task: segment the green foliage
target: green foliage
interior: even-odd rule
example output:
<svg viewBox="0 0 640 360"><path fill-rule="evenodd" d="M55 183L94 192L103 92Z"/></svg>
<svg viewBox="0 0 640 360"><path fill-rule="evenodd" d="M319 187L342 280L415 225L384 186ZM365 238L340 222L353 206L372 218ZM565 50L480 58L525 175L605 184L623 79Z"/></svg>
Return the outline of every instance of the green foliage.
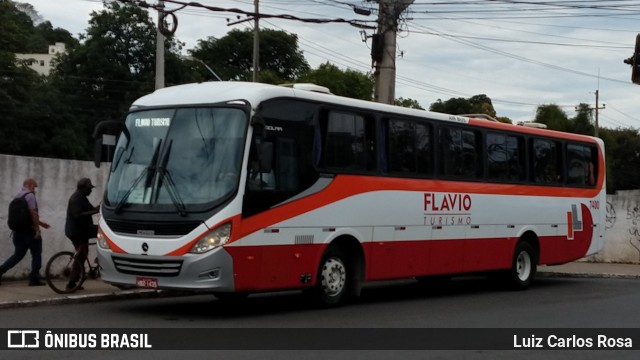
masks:
<svg viewBox="0 0 640 360"><path fill-rule="evenodd" d="M352 70L342 70L330 63L325 63L320 65L317 69L309 71L299 79L299 82L309 82L329 88L332 93L341 96L371 101L373 92L373 81L372 76Z"/></svg>
<svg viewBox="0 0 640 360"><path fill-rule="evenodd" d="M496 117L496 121L497 120L500 122L509 124L513 124L513 120L508 117Z"/></svg>
<svg viewBox="0 0 640 360"><path fill-rule="evenodd" d="M76 47L68 51L67 55L62 57L52 76L52 81L74 106L74 113L70 121L75 123L75 128L82 131L77 140L82 144L85 150L85 159L90 155L91 132L96 123L102 120L121 118L127 110L130 103L136 98L153 90L154 82L155 27L147 12L136 6L122 5L116 2L106 3L103 10L92 13L85 41Z"/></svg>
<svg viewBox="0 0 640 360"><path fill-rule="evenodd" d="M579 134L588 135L594 135L595 131L595 128L593 124L593 111L588 104L581 103L577 108L577 114L572 120L572 127L571 132Z"/></svg>
<svg viewBox="0 0 640 360"><path fill-rule="evenodd" d="M568 132L571 126L569 119L566 113L562 110L560 106L553 104L546 105L542 105L538 107L536 113L535 122L545 124L548 129Z"/></svg>
<svg viewBox="0 0 640 360"><path fill-rule="evenodd" d="M27 53L47 53L49 45L59 42L65 44L67 50L75 48L80 42L72 36L67 30L59 28L54 29L52 25L48 20L39 24L35 28L35 32L29 40Z"/></svg>
<svg viewBox="0 0 640 360"><path fill-rule="evenodd" d="M224 80L251 81L253 64L253 39L254 35L252 30L241 30L233 29L220 39L210 37L205 40L199 40L197 46L190 53L207 64ZM259 51L259 82L280 83L294 81L301 75L309 70L309 66L301 50L299 50L297 36L285 32L268 29L260 30L259 39L260 44Z"/></svg>
<svg viewBox="0 0 640 360"><path fill-rule="evenodd" d="M440 98L434 103L432 103L429 109L431 111L455 115L468 114L484 114L495 118L496 114L490 98L483 94L475 95L468 99L460 98L452 98L443 102Z"/></svg>
<svg viewBox="0 0 640 360"><path fill-rule="evenodd" d="M401 97L394 101L394 105L404 107L422 110L425 110L419 103L418 101L410 98L405 99Z"/></svg>
<svg viewBox="0 0 640 360"><path fill-rule="evenodd" d="M7 0L0 0L0 52L17 53L22 53L26 52L28 40L34 31L33 27L33 23L29 16L16 8L15 4L11 1Z"/></svg>
<svg viewBox="0 0 640 360"><path fill-rule="evenodd" d="M605 143L607 167L607 191L610 193L620 190L627 190L640 189L640 137L637 129L627 128L609 129L605 128L601 128L598 133Z"/></svg>

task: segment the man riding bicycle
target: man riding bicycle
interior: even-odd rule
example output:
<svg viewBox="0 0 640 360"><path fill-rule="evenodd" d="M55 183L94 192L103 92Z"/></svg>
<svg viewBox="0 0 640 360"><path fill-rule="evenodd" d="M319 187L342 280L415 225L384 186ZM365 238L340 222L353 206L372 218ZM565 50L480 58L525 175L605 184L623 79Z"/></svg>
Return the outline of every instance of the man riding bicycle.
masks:
<svg viewBox="0 0 640 360"><path fill-rule="evenodd" d="M67 213L65 227L65 234L72 242L76 250L76 261L72 269L69 283L67 285L67 289L72 289L76 287L76 284L79 279L80 270L77 264L84 264L88 254L88 245L89 239L97 237L97 226L93 224L92 214L93 215L99 212L99 206L93 206L87 198L91 193L94 187L89 178L81 178L77 184L77 189L71 196L68 202Z"/></svg>

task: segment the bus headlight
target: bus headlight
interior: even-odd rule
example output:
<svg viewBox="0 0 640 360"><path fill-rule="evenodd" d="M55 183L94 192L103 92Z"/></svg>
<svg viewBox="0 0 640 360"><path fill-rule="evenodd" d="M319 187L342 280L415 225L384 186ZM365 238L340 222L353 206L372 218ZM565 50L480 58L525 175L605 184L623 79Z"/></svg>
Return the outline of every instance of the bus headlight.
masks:
<svg viewBox="0 0 640 360"><path fill-rule="evenodd" d="M100 248L105 249L110 249L110 247L106 239L106 237L100 227L98 227L97 238L97 244Z"/></svg>
<svg viewBox="0 0 640 360"><path fill-rule="evenodd" d="M231 230L231 223L227 223L220 226L208 233L203 237L193 246L189 252L192 253L201 254L209 251L214 249L227 243L230 238Z"/></svg>

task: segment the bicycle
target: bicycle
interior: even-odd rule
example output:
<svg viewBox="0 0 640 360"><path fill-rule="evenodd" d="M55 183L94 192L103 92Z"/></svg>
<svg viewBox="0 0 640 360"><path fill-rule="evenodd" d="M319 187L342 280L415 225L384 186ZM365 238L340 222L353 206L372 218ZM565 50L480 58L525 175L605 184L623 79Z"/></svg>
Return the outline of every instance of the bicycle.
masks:
<svg viewBox="0 0 640 360"><path fill-rule="evenodd" d="M84 265L78 264L79 274L79 278L74 287L67 287L70 283L73 265L78 263L76 256L77 252L66 251L62 251L53 255L47 263L45 270L45 280L49 287L56 293L63 294L72 293L80 289L82 285L87 278L96 279L100 276L99 269L98 260L96 257L92 265L88 255ZM95 245L95 242L89 244L86 246Z"/></svg>

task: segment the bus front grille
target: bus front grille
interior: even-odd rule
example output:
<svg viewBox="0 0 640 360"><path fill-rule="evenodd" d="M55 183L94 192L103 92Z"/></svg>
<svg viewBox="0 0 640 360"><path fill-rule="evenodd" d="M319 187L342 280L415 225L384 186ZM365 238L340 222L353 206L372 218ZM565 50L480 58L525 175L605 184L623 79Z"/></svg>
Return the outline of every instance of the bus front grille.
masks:
<svg viewBox="0 0 640 360"><path fill-rule="evenodd" d="M112 256L113 263L118 272L129 275L161 277L175 277L179 275L183 261L184 260L172 259L146 259Z"/></svg>
<svg viewBox="0 0 640 360"><path fill-rule="evenodd" d="M180 236L185 235L192 231L203 222L198 221L182 222L177 223L171 222L157 223L147 222L106 220L107 225L116 233L133 234L148 233L159 236Z"/></svg>

